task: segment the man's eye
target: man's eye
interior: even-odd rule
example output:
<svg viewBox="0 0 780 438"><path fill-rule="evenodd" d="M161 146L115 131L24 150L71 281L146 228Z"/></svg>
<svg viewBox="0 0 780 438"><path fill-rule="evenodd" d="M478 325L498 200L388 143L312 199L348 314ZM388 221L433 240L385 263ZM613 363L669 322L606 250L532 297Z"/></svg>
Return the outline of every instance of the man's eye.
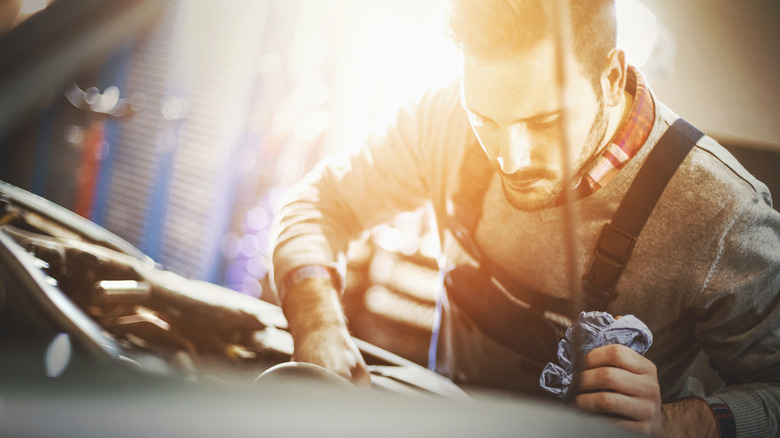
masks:
<svg viewBox="0 0 780 438"><path fill-rule="evenodd" d="M533 122L533 126L534 126L538 129L547 129L555 127L560 124L561 118L557 115L547 117L543 119Z"/></svg>

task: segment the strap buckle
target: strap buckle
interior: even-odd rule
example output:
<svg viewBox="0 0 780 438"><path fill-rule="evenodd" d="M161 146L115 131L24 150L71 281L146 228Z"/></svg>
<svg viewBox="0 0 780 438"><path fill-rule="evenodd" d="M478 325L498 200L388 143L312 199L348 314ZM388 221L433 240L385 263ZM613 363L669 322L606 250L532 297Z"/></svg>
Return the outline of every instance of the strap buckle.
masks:
<svg viewBox="0 0 780 438"><path fill-rule="evenodd" d="M630 257L636 242L636 237L616 227L608 222L602 229L596 244L596 248L594 252L595 257L589 271L583 278L586 306L590 308L598 308L614 299L617 295L614 289Z"/></svg>
<svg viewBox="0 0 780 438"><path fill-rule="evenodd" d="M625 231L616 227L611 223L607 223L602 229L596 245L596 255L608 260L612 264L620 267L621 271L625 267L632 252L637 238Z"/></svg>

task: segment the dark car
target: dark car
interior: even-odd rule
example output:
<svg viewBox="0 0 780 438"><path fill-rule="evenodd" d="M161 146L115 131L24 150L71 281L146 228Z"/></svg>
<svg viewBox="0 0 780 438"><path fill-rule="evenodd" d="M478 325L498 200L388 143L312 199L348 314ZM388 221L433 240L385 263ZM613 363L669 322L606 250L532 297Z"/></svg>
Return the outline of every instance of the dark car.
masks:
<svg viewBox="0 0 780 438"><path fill-rule="evenodd" d="M79 365L125 368L132 373L171 377L188 381L208 380L251 384L256 377L268 369L290 359L293 345L281 309L274 305L204 281L191 280L158 268L153 261L121 238L67 210L30 193L5 183L0 183L0 279L0 303L3 346L15 350L14 359L5 363L13 373L33 378L66 376L70 373L80 374ZM372 368L376 386L399 392L428 392L455 397L464 395L445 379L417 365L368 344L361 343L362 350ZM407 373L414 376L416 383L408 383L402 376Z"/></svg>

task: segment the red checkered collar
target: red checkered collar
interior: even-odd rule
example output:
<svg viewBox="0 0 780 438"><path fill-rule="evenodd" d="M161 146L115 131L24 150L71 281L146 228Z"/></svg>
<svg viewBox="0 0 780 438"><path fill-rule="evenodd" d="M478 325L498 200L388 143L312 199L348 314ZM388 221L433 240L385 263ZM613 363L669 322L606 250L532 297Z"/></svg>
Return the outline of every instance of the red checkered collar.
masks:
<svg viewBox="0 0 780 438"><path fill-rule="evenodd" d="M588 167L575 190L584 195L592 193L604 186L633 158L645 143L652 129L655 118L655 105L651 94L643 76L635 67L629 65L627 77L626 91L633 95L633 103L629 114L625 121L604 151Z"/></svg>

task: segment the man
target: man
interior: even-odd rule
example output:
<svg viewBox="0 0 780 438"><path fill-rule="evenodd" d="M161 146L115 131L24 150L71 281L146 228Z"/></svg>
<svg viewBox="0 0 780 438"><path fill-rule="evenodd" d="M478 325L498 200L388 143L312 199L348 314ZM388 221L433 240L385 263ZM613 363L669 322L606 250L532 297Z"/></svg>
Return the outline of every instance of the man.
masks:
<svg viewBox="0 0 780 438"><path fill-rule="evenodd" d="M450 0L449 28L464 57L459 84L429 94L416 105L403 109L386 135L373 137L362 150L341 160L322 164L291 192L277 219L274 253L274 278L295 342L295 359L322 365L361 385L368 381L366 367L350 338L338 298L343 281L339 260L351 238L398 213L428 204L435 214L442 250L440 266L446 274L431 357L432 367L460 384L500 387L531 394L538 392L539 350L554 350L556 341L544 327L557 327L568 315L559 309L576 298L567 281L567 248L572 248L582 273L592 264L594 244L660 137L678 117L654 97L637 69L627 65L623 51L615 47L614 0L573 0L571 4L572 42L563 52L572 67L566 86L567 111L560 106L554 14L547 0ZM768 191L711 138L702 138L671 178L639 237L606 310L613 315L633 314L650 327L656 341L644 357L619 344L597 348L583 358L572 403L577 409L602 414L624 426L649 434L707 436L777 436L780 413L780 296L780 215L772 209ZM463 303L463 289L480 283L484 271L501 278L518 318L506 317L504 306L494 308L500 333ZM691 364L700 349L705 349L727 386L706 399L692 397L687 385ZM579 212L572 242L565 241L566 202L575 204ZM511 330L523 318L538 321L533 330ZM561 141L564 125L569 139L568 157ZM566 173L566 160L575 165Z"/></svg>

